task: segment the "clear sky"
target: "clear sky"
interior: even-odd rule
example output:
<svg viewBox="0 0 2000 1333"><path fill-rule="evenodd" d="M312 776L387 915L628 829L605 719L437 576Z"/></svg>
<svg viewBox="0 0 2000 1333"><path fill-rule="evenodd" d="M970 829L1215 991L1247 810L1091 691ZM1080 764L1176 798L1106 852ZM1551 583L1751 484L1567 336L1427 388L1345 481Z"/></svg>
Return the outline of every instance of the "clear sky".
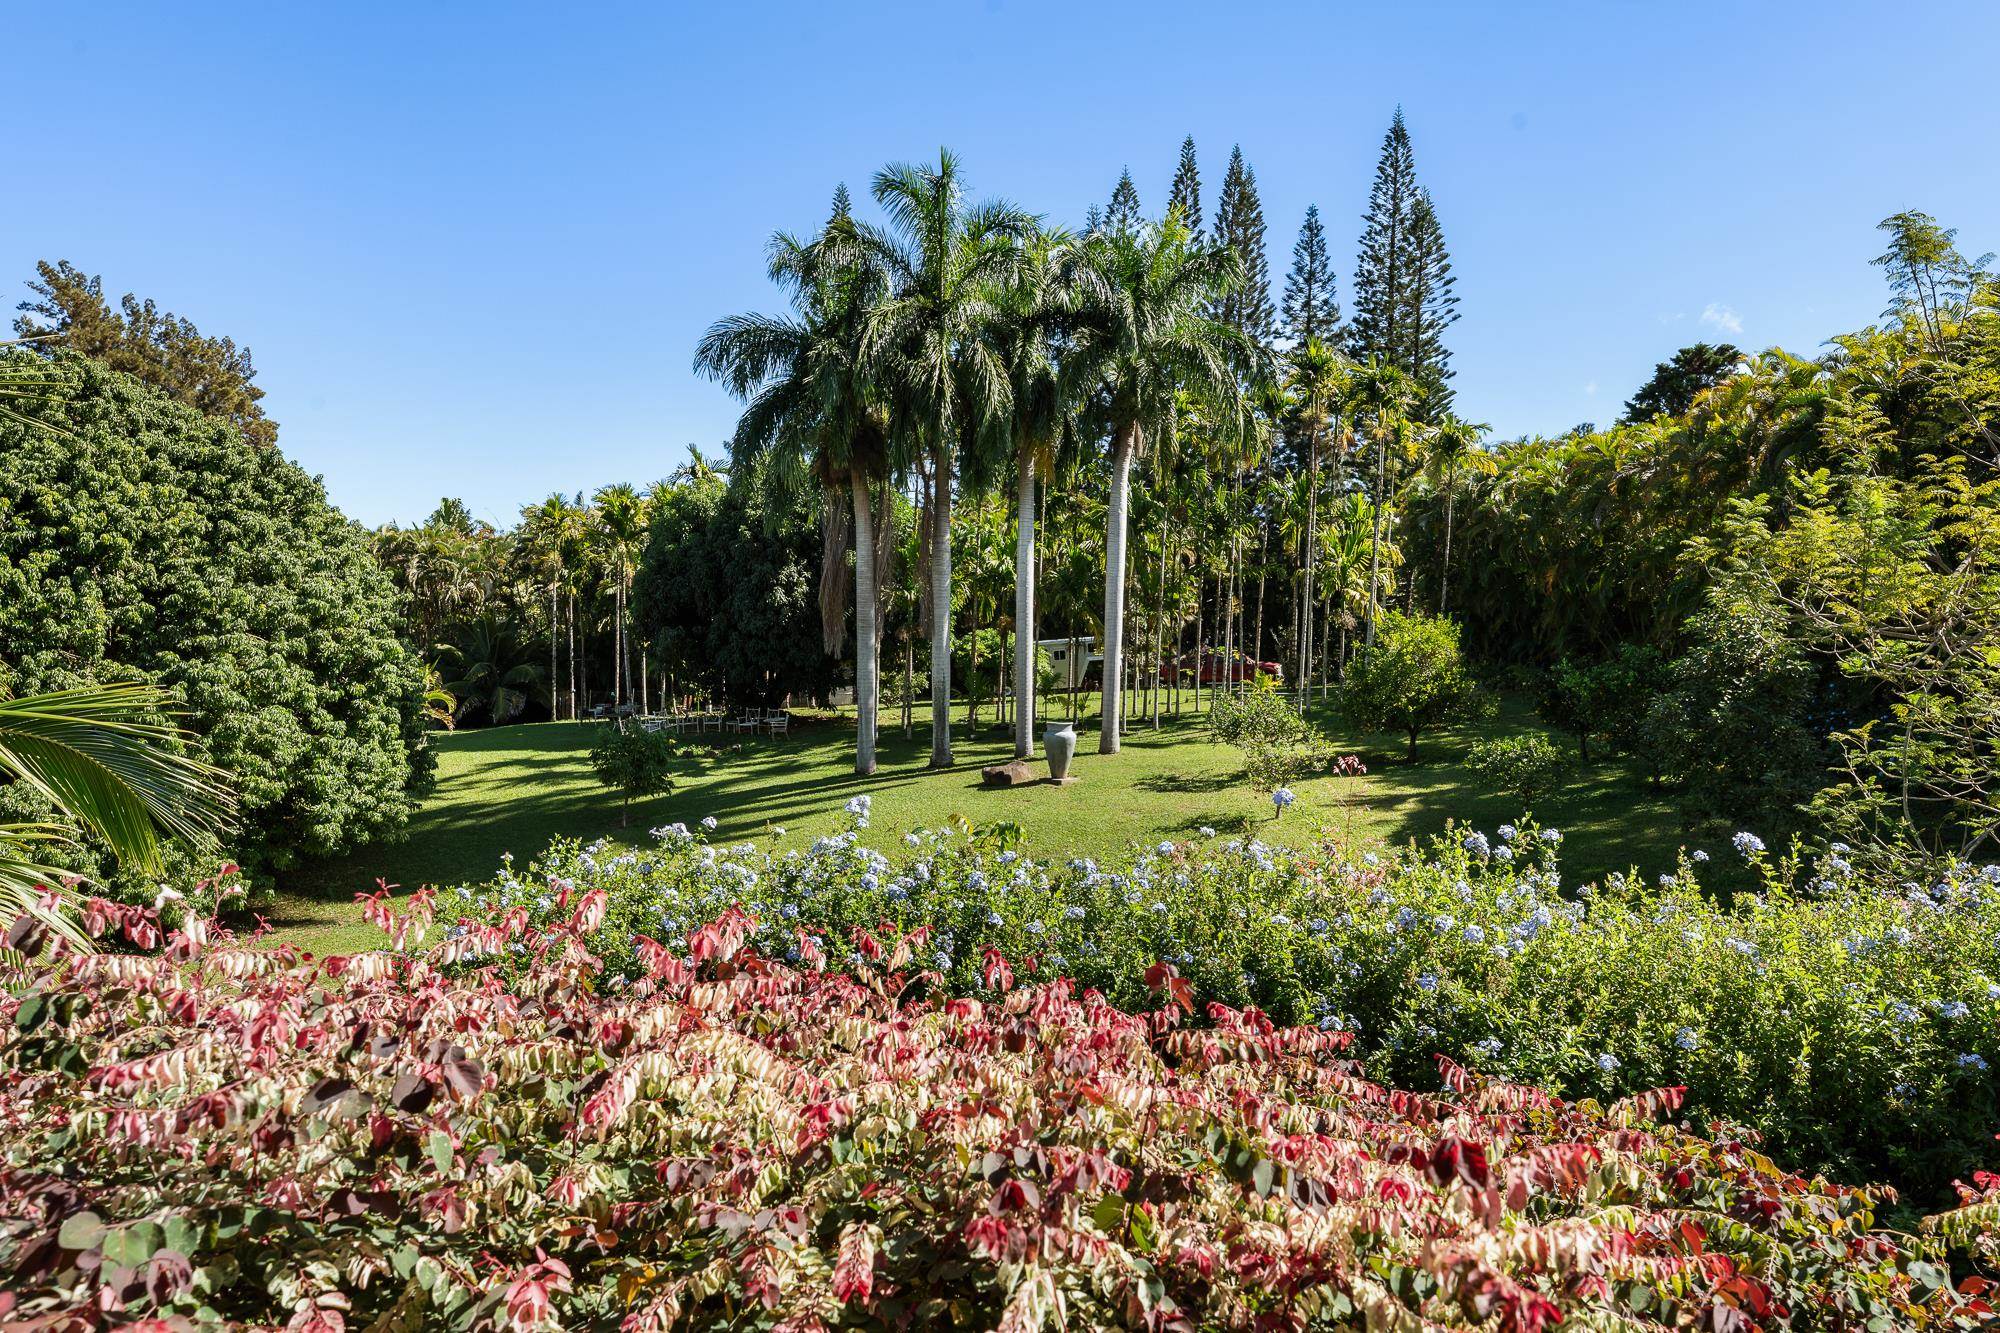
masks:
<svg viewBox="0 0 2000 1333"><path fill-rule="evenodd" d="M815 225L839 180L861 198L876 167L953 146L975 187L1073 224L1129 163L1148 212L1161 208L1182 136L1196 137L1210 215L1231 144L1240 143L1258 177L1279 284L1306 205L1319 204L1346 295L1371 170L1393 107L1402 105L1455 262L1463 317L1452 333L1460 410L1508 435L1609 421L1656 361L1696 338L1809 352L1883 306L1874 222L1904 207L1933 212L1974 252L2000 247L2000 100L1993 91L2000 3L1369 4L815 3L800 4L23 5L0 21L0 81L11 109L0 223L0 284L11 307L37 258L62 258L251 346L282 443L361 521L418 520L446 493L499 524L547 492L665 476L694 444L717 449L734 423L734 404L688 369L695 339L718 315L775 305L761 267L768 232Z"/></svg>

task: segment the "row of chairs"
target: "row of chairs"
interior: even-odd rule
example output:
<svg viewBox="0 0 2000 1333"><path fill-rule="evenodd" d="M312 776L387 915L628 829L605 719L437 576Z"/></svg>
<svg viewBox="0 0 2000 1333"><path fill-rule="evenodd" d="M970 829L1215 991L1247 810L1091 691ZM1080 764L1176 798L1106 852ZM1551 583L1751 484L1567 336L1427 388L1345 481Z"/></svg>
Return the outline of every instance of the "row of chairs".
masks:
<svg viewBox="0 0 2000 1333"><path fill-rule="evenodd" d="M789 733L790 714L782 709L750 709L732 715L723 709L712 708L668 715L652 716L640 719L640 724L646 731L699 732L724 730L744 734L756 734L760 732L774 736Z"/></svg>

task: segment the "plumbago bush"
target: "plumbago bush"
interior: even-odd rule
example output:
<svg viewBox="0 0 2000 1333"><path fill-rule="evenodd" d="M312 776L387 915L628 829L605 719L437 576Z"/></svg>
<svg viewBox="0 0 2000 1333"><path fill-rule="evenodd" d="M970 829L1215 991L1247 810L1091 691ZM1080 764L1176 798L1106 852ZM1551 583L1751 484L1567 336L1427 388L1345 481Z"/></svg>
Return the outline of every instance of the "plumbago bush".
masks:
<svg viewBox="0 0 2000 1333"><path fill-rule="evenodd" d="M1866 883L1838 852L1773 859L1750 834L1738 840L1763 886L1724 907L1701 890L1699 850L1655 885L1616 875L1601 884L1566 884L1560 866L1561 833L1529 825L1453 833L1420 850L1351 853L1331 844L1296 851L1211 836L1158 844L1111 868L1086 859L1049 862L1022 855L1011 830L914 832L893 858L863 844L867 798L855 799L850 830L790 848L783 839L715 847L681 825L660 829L651 849L557 842L531 868L447 893L444 913L477 922L516 912L541 923L569 893L604 892L609 907L592 945L615 975L637 976L642 940L684 950L687 931L733 904L756 914L761 945L781 957L817 946L838 966L854 962L850 932L930 928L923 961L956 993L981 994L983 951L996 947L1036 979L1065 974L1131 1011L1149 1005L1143 971L1159 959L1175 965L1203 1003L1258 1007L1282 1023L1322 1023L1354 1033L1358 1052L1378 1075L1408 1087L1436 1086L1435 1055L1570 1096L1611 1100L1655 1085L1686 1085L1691 1113L1747 1126L1783 1158L1846 1180L1892 1181L1927 1207L1948 1199L1951 1182L1986 1164L2000 1114L1993 1073L2000 1047L2000 871L1958 867L1924 885Z"/></svg>
<svg viewBox="0 0 2000 1333"><path fill-rule="evenodd" d="M1664 1125L1681 1091L1578 1104L1442 1061L1438 1095L1396 1092L1364 1076L1342 1031L1277 1026L1259 1010L1210 1006L1205 1027L1184 1025L1193 989L1170 963L1148 969L1154 1006L1131 1014L1065 979L1028 984L997 950L981 957L983 996L952 996L924 961L932 933L849 934L858 961L843 972L801 931L797 967L764 957L756 920L737 908L687 932L683 954L642 938L623 984L609 984L596 955L609 895L566 889L537 921L518 908L418 948L435 901L427 891L399 918L378 898L369 913L399 941L394 952L313 960L288 948L257 950L195 921L154 955L80 954L18 922L11 943L31 960L0 1011L10 1030L0 1079L0 1319L39 1330L211 1323L302 1329L992 1328L1297 1329L1972 1328L1993 1319L1983 1278L1952 1279L1939 1237L1878 1230L1879 1193L1790 1176L1733 1133L1702 1136ZM98 928L145 926L140 910L107 908Z"/></svg>

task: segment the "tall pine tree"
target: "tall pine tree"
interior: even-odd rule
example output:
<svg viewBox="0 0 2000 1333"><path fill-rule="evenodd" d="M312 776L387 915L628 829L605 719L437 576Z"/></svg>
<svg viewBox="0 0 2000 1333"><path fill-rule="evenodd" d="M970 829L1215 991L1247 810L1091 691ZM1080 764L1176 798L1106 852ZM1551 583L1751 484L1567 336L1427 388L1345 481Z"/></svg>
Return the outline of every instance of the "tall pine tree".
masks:
<svg viewBox="0 0 2000 1333"><path fill-rule="evenodd" d="M1309 206L1293 254L1293 266L1287 279L1281 309L1284 335L1296 346L1315 338L1331 346L1338 332L1339 309L1335 291L1335 277L1330 262L1323 229L1316 206Z"/></svg>
<svg viewBox="0 0 2000 1333"><path fill-rule="evenodd" d="M1360 362L1375 356L1405 372L1427 391L1416 411L1419 418L1432 419L1450 409L1450 354L1443 341L1444 330L1459 317L1449 258L1430 195L1417 185L1412 148L1400 106L1384 139L1364 221L1353 287L1353 311L1346 338L1349 354Z"/></svg>
<svg viewBox="0 0 2000 1333"><path fill-rule="evenodd" d="M1123 170L1111 197L1109 206L1104 216L1104 229L1115 232L1128 232L1137 228L1142 221L1139 198L1128 167Z"/></svg>
<svg viewBox="0 0 2000 1333"><path fill-rule="evenodd" d="M1348 353L1362 363L1374 356L1408 371L1402 352L1408 337L1406 315L1411 284L1409 273L1411 224L1417 196L1413 155L1400 106L1383 142L1364 220L1352 291L1353 311L1348 330Z"/></svg>
<svg viewBox="0 0 2000 1333"><path fill-rule="evenodd" d="M1177 168L1171 184L1168 205L1169 212L1178 211L1182 223L1198 241L1201 236L1203 225L1200 196L1200 183L1196 157L1195 143L1191 135L1185 138L1181 147Z"/></svg>
<svg viewBox="0 0 2000 1333"><path fill-rule="evenodd" d="M1411 287L1408 308L1408 366L1424 393L1417 410L1422 421L1440 420L1453 406L1454 392L1448 383L1455 373L1450 367L1450 352L1443 342L1444 331L1459 318L1450 260L1429 191L1420 188L1411 212L1410 261Z"/></svg>
<svg viewBox="0 0 2000 1333"><path fill-rule="evenodd" d="M1246 165L1239 145L1233 149L1222 187L1213 232L1214 241L1231 249L1242 263L1245 279L1241 287L1218 303L1215 317L1262 343L1269 343L1276 333L1276 314L1271 301L1268 261L1265 244L1266 229L1253 172Z"/></svg>

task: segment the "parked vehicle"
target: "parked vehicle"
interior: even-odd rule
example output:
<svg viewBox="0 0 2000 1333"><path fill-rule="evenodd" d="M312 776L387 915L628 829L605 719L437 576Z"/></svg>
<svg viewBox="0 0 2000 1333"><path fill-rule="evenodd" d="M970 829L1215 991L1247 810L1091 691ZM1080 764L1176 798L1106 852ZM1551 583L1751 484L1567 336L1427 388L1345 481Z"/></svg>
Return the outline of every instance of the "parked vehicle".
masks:
<svg viewBox="0 0 2000 1333"><path fill-rule="evenodd" d="M1254 660L1239 652L1213 648L1200 653L1190 651L1177 661L1163 663L1160 677L1167 683L1192 683L1196 678L1196 668L1199 663L1199 682L1204 685L1235 683L1265 679L1278 683L1283 682L1283 668L1278 662Z"/></svg>

